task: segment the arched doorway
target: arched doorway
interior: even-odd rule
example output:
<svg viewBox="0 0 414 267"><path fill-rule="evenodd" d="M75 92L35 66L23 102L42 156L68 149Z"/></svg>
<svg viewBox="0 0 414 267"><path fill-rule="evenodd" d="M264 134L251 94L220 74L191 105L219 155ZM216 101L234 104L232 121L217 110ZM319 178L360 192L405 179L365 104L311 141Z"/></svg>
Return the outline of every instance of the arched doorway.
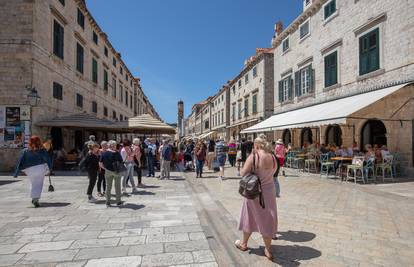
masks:
<svg viewBox="0 0 414 267"><path fill-rule="evenodd" d="M301 137L301 146L303 147L306 142L308 145L313 143L313 136L312 132L310 128L305 128L302 130Z"/></svg>
<svg viewBox="0 0 414 267"><path fill-rule="evenodd" d="M286 146L291 143L291 133L289 129L285 129L283 132L282 137L283 142L285 146Z"/></svg>
<svg viewBox="0 0 414 267"><path fill-rule="evenodd" d="M326 131L326 145L330 144L334 144L337 146L341 146L342 144L342 133L341 129L339 125L329 125Z"/></svg>
<svg viewBox="0 0 414 267"><path fill-rule="evenodd" d="M382 121L378 120L368 120L364 125L361 130L361 149L363 150L367 144L374 145L387 145L386 128Z"/></svg>
<svg viewBox="0 0 414 267"><path fill-rule="evenodd" d="M63 144L63 140L62 129L57 127L52 127L51 130L50 134L51 134L53 150L59 150L62 148Z"/></svg>

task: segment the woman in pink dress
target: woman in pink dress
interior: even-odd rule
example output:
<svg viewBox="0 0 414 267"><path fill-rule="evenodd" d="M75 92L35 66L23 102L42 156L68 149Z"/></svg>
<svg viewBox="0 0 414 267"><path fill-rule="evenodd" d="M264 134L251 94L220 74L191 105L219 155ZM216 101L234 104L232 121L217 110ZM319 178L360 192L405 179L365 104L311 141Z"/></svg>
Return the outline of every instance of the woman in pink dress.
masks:
<svg viewBox="0 0 414 267"><path fill-rule="evenodd" d="M237 240L235 244L237 248L243 251L248 250L248 240L253 232L258 232L262 235L265 246L264 253L269 260L273 259L270 249L271 249L271 242L277 231L277 214L275 192L275 188L273 180L273 176L276 171L277 165L276 159L272 154L273 148L269 142L267 142L265 135L260 135L254 142L254 152L248 158L241 172L242 177L247 174L253 169L253 158L255 155L256 167L256 173L261 181L263 198L265 204L265 208L260 207L259 198L253 199L253 200L245 198L242 206L239 226L239 230L243 232L243 237L241 241Z"/></svg>

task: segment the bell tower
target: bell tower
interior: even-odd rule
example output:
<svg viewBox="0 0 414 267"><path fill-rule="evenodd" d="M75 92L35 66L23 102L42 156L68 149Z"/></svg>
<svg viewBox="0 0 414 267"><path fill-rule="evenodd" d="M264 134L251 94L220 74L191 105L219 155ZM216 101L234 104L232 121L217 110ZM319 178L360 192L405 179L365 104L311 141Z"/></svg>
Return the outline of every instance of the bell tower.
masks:
<svg viewBox="0 0 414 267"><path fill-rule="evenodd" d="M177 122L178 134L180 138L184 136L184 102L181 100L179 100L178 103Z"/></svg>

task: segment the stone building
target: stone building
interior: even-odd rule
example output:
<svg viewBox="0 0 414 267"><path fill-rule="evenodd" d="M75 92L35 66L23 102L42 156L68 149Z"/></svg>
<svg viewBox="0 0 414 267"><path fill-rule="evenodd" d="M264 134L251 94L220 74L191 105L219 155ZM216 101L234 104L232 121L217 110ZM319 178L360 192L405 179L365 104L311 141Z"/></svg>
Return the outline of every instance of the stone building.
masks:
<svg viewBox="0 0 414 267"><path fill-rule="evenodd" d="M338 145L351 146L354 141L360 149L364 149L365 145L387 145L391 152L398 152L405 170L409 173L413 173L413 158L414 144L413 129L414 109L413 104L414 82L414 5L414 1L387 0L369 1L308 0L304 2L304 11L284 30L277 33L272 41L275 56L274 67L274 76L276 88L274 98L274 116L244 131L248 133L273 130L276 138L282 138L286 144L291 142L294 147L300 147L313 143L330 143Z"/></svg>
<svg viewBox="0 0 414 267"><path fill-rule="evenodd" d="M256 55L247 60L243 69L229 84L228 94L229 98L228 107L229 111L228 126L230 134L233 138L238 139L241 137L241 131L267 118L273 114L274 84L274 75L273 71L274 63L274 58L272 49L256 49Z"/></svg>
<svg viewBox="0 0 414 267"><path fill-rule="evenodd" d="M223 86L216 95L211 98L211 131L212 129L211 136L213 138L219 138L221 137L228 141L230 137L228 133L229 120L230 116L229 110L230 104L229 106L230 101L229 88L228 86Z"/></svg>
<svg viewBox="0 0 414 267"><path fill-rule="evenodd" d="M143 92L139 79L134 77L110 42L108 37L96 22L88 10L84 0L47 0L37 1L15 0L3 0L0 5L0 124L0 170L8 169L13 165L20 147L24 146L24 140L32 134L39 135L42 139L51 134L55 150L63 147L67 150L80 148L89 134L96 134L98 138L107 137L109 133L92 129L79 129L60 127L39 127L37 122L84 112L99 119L123 121L136 115L148 113L159 119L159 116ZM34 93L35 97L40 97L40 103L35 106L28 105L28 93Z"/></svg>

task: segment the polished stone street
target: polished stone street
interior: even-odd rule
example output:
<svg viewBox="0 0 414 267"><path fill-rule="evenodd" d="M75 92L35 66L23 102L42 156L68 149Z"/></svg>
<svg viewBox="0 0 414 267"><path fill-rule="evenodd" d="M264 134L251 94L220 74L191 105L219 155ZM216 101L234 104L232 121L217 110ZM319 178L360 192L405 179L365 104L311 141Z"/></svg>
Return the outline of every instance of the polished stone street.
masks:
<svg viewBox="0 0 414 267"><path fill-rule="evenodd" d="M414 182L387 184L358 185L287 171L288 177L280 177L282 196L278 201L280 239L273 242L272 248L275 258L273 264L263 257L263 246L259 235L255 234L247 252L240 252L234 248L233 241L241 237L236 228L242 199L237 192L239 180L234 170L227 168L226 172L230 178L223 181L217 179L215 173L207 172L204 179L196 179L194 173L174 173L173 180L163 181L152 178L143 178L147 187L137 194L122 198L125 202L121 208L114 207L106 208L103 198L96 204L87 203L85 193L88 178L75 173L59 175L53 178L56 192L48 193L46 182L41 208L32 208L28 196L29 184L25 177L15 179L8 176L0 176L0 266L202 266L398 266L411 266L414 261Z"/></svg>

